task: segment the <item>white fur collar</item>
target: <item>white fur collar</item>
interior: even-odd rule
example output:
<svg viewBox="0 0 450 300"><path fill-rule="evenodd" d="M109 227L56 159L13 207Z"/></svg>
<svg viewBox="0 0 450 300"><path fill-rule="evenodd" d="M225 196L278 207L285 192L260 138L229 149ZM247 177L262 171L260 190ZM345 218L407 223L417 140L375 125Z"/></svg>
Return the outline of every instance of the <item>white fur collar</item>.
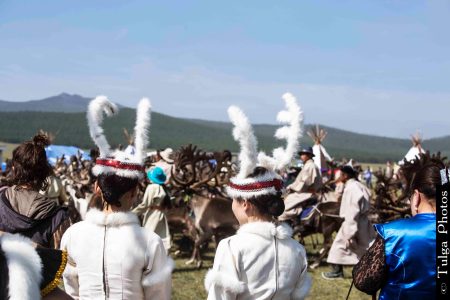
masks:
<svg viewBox="0 0 450 300"><path fill-rule="evenodd" d="M107 214L103 212L96 209L92 209L87 212L86 217L86 221L98 225L102 226L117 227L124 225L131 224L140 224L139 220L137 216L131 212L119 212Z"/></svg>
<svg viewBox="0 0 450 300"><path fill-rule="evenodd" d="M6 257L8 267L9 281L9 300L26 300L39 299L41 298L40 289L40 285L42 278L41 271L42 269L41 260L29 239L19 235L7 234L3 234L0 238L1 247Z"/></svg>
<svg viewBox="0 0 450 300"><path fill-rule="evenodd" d="M238 234L249 233L256 234L263 237L267 239L271 239L275 236L280 239L286 239L292 236L293 231L291 227L285 223L280 223L277 227L274 223L268 222L253 222L242 225L238 231Z"/></svg>

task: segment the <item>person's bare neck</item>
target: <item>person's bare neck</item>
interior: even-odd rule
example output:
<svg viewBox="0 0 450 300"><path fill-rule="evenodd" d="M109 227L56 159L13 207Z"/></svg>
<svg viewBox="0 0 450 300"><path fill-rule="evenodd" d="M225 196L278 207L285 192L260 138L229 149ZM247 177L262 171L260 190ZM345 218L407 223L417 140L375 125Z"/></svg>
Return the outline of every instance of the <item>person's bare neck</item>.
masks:
<svg viewBox="0 0 450 300"><path fill-rule="evenodd" d="M259 215L256 215L252 216L248 216L248 222L246 223L259 222L270 222L272 221L270 217L263 216Z"/></svg>
<svg viewBox="0 0 450 300"><path fill-rule="evenodd" d="M119 212L124 212L125 210L120 207L109 205L107 206L103 209L103 212L106 214L116 213Z"/></svg>
<svg viewBox="0 0 450 300"><path fill-rule="evenodd" d="M432 206L432 205L428 203L425 203L419 207L418 211L419 215L421 213L436 213L436 208Z"/></svg>
<svg viewBox="0 0 450 300"><path fill-rule="evenodd" d="M107 204L106 201L103 200L105 205L102 211L106 214L116 213L121 212L125 212L129 211L130 208L125 205L122 204L120 207L118 206ZM120 202L123 203L123 201Z"/></svg>

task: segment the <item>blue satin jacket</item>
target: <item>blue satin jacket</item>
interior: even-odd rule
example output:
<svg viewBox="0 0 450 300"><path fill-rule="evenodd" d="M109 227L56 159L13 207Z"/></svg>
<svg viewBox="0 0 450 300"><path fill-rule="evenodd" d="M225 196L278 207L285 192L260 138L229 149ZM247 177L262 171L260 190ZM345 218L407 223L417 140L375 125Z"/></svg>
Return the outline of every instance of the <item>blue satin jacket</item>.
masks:
<svg viewBox="0 0 450 300"><path fill-rule="evenodd" d="M388 279L381 291L379 298L383 300L398 299L422 299L431 300L436 298L435 290L436 286L435 278L436 274L436 215L433 213L423 213L415 216L409 219L402 219L384 224L378 224L374 226L380 236L384 239L385 245L386 264L388 269Z"/></svg>

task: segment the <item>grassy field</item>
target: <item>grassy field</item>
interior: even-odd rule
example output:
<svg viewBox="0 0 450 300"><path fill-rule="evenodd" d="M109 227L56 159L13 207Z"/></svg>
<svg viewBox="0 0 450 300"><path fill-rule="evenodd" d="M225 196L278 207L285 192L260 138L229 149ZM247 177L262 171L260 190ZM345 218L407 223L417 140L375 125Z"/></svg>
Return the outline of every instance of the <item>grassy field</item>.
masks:
<svg viewBox="0 0 450 300"><path fill-rule="evenodd" d="M207 295L203 283L204 278L208 269L212 267L214 253L212 249L209 249L204 256L205 259L202 268L198 269L194 266L186 266L185 263L189 257L181 257L175 258L176 264L176 268L173 274L173 290L172 299L177 300L206 299ZM309 272L313 279L313 286L307 299L334 300L345 299L352 281L351 274L352 267L344 268L344 279L331 280L324 280L321 276L321 272L325 272L329 271L329 267L325 264L315 270ZM370 296L364 294L353 288L349 299L371 300ZM310 238L306 238L306 249L310 258L316 256L319 249L313 249Z"/></svg>

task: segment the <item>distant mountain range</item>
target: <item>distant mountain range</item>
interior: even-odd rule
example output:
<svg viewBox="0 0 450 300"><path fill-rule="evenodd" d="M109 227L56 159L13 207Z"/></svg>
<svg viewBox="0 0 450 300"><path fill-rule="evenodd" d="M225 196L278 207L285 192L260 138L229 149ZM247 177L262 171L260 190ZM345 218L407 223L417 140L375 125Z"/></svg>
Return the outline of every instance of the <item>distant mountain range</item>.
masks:
<svg viewBox="0 0 450 300"><path fill-rule="evenodd" d="M7 101L0 100L0 111L3 112L33 111L54 112L63 112L68 113L77 112L81 112L85 111L87 106L89 102L93 98L86 98L76 94L72 95L65 93L61 93L61 94L43 99L39 100L33 100L21 102L17 102Z"/></svg>
<svg viewBox="0 0 450 300"><path fill-rule="evenodd" d="M0 101L0 141L15 143L31 138L40 128L57 134L55 144L75 145L84 148L91 148L93 144L89 137L85 114L86 108L91 98L63 93L59 95L40 100L21 102ZM228 149L232 151L238 151L238 144L232 139L230 123L190 119L177 118L153 112L150 132L151 148L177 147L190 143L195 144L206 150L219 150ZM405 139L389 138L355 133L325 126L320 126L329 132L323 144L331 155L338 159L345 157L367 162L384 162L388 160L396 161L401 159L411 146L411 140ZM119 115L113 118L106 118L104 127L109 142L113 145L126 143L122 128L127 128L131 133L135 120L135 111L130 108L122 107ZM280 145L273 137L278 125L261 124L254 126L261 150L269 151ZM441 151L446 155L450 155L450 136L423 141L423 147L433 152ZM303 146L312 144L311 139L305 135L301 142ZM306 130L311 126L306 124Z"/></svg>

